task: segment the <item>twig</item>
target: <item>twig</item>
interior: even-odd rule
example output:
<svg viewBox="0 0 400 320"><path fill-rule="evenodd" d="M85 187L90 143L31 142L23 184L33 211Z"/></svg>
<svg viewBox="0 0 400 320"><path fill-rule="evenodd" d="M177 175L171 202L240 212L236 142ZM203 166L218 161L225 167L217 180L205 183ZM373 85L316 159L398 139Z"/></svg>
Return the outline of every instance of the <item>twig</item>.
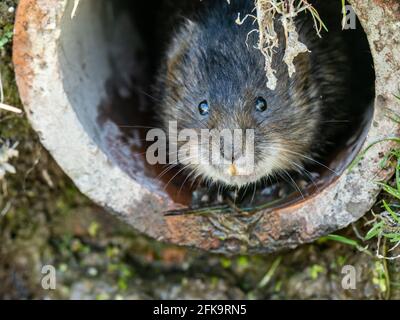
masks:
<svg viewBox="0 0 400 320"><path fill-rule="evenodd" d="M0 109L12 112L19 114L23 113L22 112L22 110L18 108L2 103L0 103Z"/></svg>
<svg viewBox="0 0 400 320"><path fill-rule="evenodd" d="M282 258L280 255L277 259L275 259L270 268L258 285L258 288L262 288L266 286L269 283L276 271L281 262Z"/></svg>
<svg viewBox="0 0 400 320"><path fill-rule="evenodd" d="M208 207L190 208L174 210L166 211L164 212L164 216L171 216L194 215L199 215L222 214L229 214L236 213L243 216L248 216L254 214L263 210L269 209L278 205L282 200L278 198L277 200L271 201L259 206L251 207L240 208L235 206L235 207L228 205L212 206Z"/></svg>
<svg viewBox="0 0 400 320"><path fill-rule="evenodd" d="M4 92L3 87L1 73L0 76L0 109L13 112L19 114L23 111L15 107L5 104L4 103Z"/></svg>
<svg viewBox="0 0 400 320"><path fill-rule="evenodd" d="M73 8L71 14L71 19L73 19L76 15L77 9L79 5L80 1L81 0L74 0L74 3Z"/></svg>

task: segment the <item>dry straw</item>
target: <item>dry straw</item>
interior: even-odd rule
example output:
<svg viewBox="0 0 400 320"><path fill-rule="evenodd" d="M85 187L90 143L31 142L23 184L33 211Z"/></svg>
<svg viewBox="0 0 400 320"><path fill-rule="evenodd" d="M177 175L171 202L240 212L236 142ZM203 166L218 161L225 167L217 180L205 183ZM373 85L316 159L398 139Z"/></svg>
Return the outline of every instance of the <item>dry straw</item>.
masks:
<svg viewBox="0 0 400 320"><path fill-rule="evenodd" d="M256 15L248 14L241 20L239 16L236 22L241 25L247 18L251 18L257 22L258 28L251 31L250 33L256 32L260 35L257 47L265 57L265 70L268 81L267 86L272 90L276 89L277 79L275 75L276 71L272 68L272 63L275 50L281 45L276 29L276 21L280 21L285 33L285 54L283 60L288 67L289 76L291 77L295 72L294 59L300 54L309 51L306 45L300 42L295 22L295 17L302 12L306 11L311 14L317 35L321 37L321 31L326 28L317 11L307 0L255 0L255 7Z"/></svg>

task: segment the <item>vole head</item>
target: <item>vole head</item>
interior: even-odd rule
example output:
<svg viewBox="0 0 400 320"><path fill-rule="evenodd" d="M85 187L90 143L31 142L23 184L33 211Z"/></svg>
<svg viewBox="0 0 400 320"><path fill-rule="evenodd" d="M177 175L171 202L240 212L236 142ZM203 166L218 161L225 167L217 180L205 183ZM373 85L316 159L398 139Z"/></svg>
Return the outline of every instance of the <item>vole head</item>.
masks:
<svg viewBox="0 0 400 320"><path fill-rule="evenodd" d="M299 168L307 156L314 137L319 115L309 102L306 93L308 80L303 78L301 65L293 78L289 80L286 67L276 64L278 87L273 91L268 89L266 85L265 60L260 51L254 48L256 41L246 40L248 32L254 29L252 25L236 25L229 17L223 17L224 23L212 17L205 21L195 22L187 21L185 26L176 34L169 49L164 72L161 76L162 88L160 112L166 129L170 121L177 121L177 135L185 129L190 129L198 134L199 139L178 142L178 150L185 151L179 155L179 161L196 175L232 186L243 186L280 171ZM214 139L216 131L229 130L232 134L234 129L242 130L242 138L231 134L234 139L230 141ZM201 138L201 133L204 129L213 130L207 144Z"/></svg>

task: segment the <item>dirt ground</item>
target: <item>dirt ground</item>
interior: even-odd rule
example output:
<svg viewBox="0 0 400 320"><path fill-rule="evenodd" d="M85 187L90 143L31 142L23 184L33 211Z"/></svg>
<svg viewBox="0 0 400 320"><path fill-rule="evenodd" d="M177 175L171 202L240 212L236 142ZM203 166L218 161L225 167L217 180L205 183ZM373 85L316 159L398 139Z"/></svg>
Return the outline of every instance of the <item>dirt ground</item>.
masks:
<svg viewBox="0 0 400 320"><path fill-rule="evenodd" d="M0 183L0 299L176 299L393 299L400 298L399 281L399 262L390 262L385 263L350 246L323 239L311 245L305 245L295 250L267 256L246 256L228 257L162 244L138 234L97 206L80 193L40 144L36 135L30 127L24 115L0 111L0 139L18 142L19 157L11 160L11 164L16 168L16 173L7 175ZM0 69L5 95L5 103L21 108L15 83L11 58L11 40L7 35L12 29L17 0L1 0L0 5L0 45ZM54 266L57 273L56 290L45 290L42 286L42 268L47 265ZM357 278L355 289L346 289L342 287L343 269L347 265L355 267ZM354 229L350 227L340 233L356 240ZM373 252L375 244L372 240L368 246ZM363 226L362 220L356 227L362 230Z"/></svg>

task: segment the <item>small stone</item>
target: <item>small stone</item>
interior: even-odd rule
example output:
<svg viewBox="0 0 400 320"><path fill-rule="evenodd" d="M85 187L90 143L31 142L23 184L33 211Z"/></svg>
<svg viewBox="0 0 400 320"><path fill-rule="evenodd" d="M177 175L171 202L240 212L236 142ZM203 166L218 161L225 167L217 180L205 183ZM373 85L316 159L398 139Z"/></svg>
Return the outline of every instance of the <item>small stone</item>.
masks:
<svg viewBox="0 0 400 320"><path fill-rule="evenodd" d="M93 277L97 276L98 272L98 270L96 268L92 267L91 266L88 270L88 274Z"/></svg>

